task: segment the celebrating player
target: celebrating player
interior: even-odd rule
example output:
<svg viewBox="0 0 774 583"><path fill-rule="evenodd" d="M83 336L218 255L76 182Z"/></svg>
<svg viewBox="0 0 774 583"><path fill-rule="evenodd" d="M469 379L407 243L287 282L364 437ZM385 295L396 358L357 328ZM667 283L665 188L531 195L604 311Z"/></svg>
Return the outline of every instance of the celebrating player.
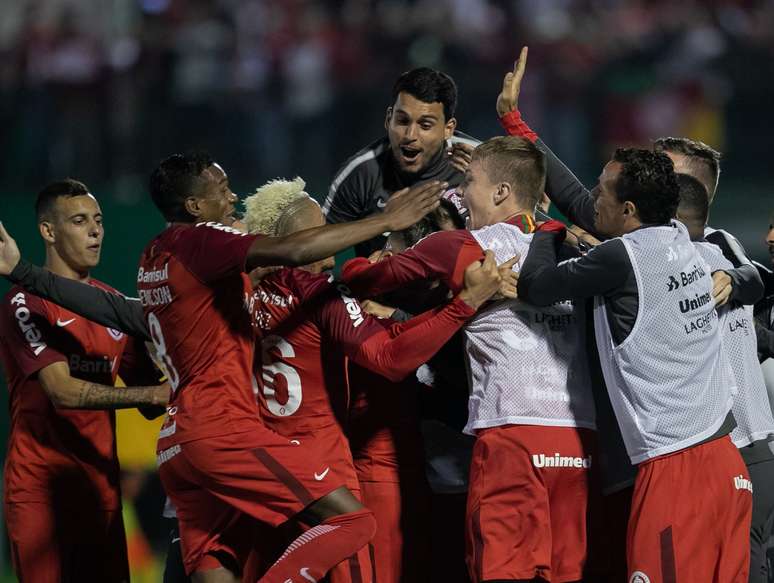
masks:
<svg viewBox="0 0 774 583"><path fill-rule="evenodd" d="M746 464L752 481L752 521L750 533L750 583L766 583L768 579L768 567L766 559L766 550L774 519L774 499L771 488L774 478L774 456L769 447L769 441L774 434L774 422L763 375L757 359L757 341L753 333L754 323L751 307L729 302L720 309L726 312L723 330L723 345L727 353L738 391L734 398L733 411L737 426L731 433L731 439L739 449ZM701 256L713 271L733 269L733 265L724 255L720 247L707 241L705 236L709 207L709 198L705 186L689 174L677 174L680 187L680 203L677 210L677 219L684 223Z"/></svg>
<svg viewBox="0 0 774 583"><path fill-rule="evenodd" d="M404 72L393 85L391 105L387 109L385 120L387 135L362 149L346 162L335 176L324 204L323 211L329 224L358 219L382 212L394 191L430 180L441 180L455 188L462 179L462 173L454 163L454 158L447 154L446 144L466 143L476 145L477 141L456 131L456 117L457 89L453 79L441 72L423 67ZM381 235L356 246L357 255L366 257L383 247L385 240Z"/></svg>
<svg viewBox="0 0 774 583"><path fill-rule="evenodd" d="M121 507L113 409L166 404L169 396L169 385L122 388L113 387L118 373L127 384L156 382L160 377L141 347L117 330L98 326L61 307L14 287L5 297L0 318L0 351L10 391L11 427L4 479L5 511L14 569L21 581L57 582L64 580L93 581L129 581L129 575ZM98 264L104 232L100 206L84 184L68 179L49 184L37 197L36 210L39 230L46 249L46 270L81 285L112 291L109 286L90 277L89 272ZM7 234L0 225L0 243L5 261Z"/></svg>
<svg viewBox="0 0 774 583"><path fill-rule="evenodd" d="M679 202L679 189L671 160L665 154L641 150L619 149L603 170L596 199L595 231L610 238L576 261L556 265L557 232L537 233L522 269L518 287L519 297L540 305L571 299L596 298L595 328L600 359L610 397L632 464L638 465L627 535L627 562L630 580L715 582L746 581L749 569L749 529L752 509L749 476L740 455L728 436L734 424L730 412L735 384L722 343L722 321L716 314L710 270L690 241L686 228L680 222L670 222Z"/></svg>

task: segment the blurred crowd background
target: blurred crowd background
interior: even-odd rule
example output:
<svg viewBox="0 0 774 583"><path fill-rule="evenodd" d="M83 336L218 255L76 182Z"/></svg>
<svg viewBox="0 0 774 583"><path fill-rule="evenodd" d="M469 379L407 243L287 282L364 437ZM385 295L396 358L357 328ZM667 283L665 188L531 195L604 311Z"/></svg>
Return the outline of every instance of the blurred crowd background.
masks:
<svg viewBox="0 0 774 583"><path fill-rule="evenodd" d="M206 149L228 170L235 191L245 194L272 177L302 175L312 193L322 199L337 168L358 149L380 136L393 81L403 70L424 64L450 73L459 85L458 128L482 140L500 133L493 107L502 77L523 45L531 46L521 108L527 121L589 185L614 146L644 144L661 135L682 135L705 141L724 153L723 175L711 222L736 234L755 258L764 258L763 235L774 207L771 137L774 123L774 0L327 0L6 0L0 4L0 216L32 259L42 260L31 207L36 193L48 180L70 175L89 184L105 209L107 232L102 265L95 275L132 294L132 274L143 243L163 226L144 189L150 170L163 157L177 150ZM152 434L146 424L121 442L124 450L143 450L126 466L145 476L153 469ZM152 502L139 504L141 524L159 496L151 482L128 471L127 497L149 496ZM161 527L157 526L143 550L150 563ZM147 447L136 432L151 436Z"/></svg>

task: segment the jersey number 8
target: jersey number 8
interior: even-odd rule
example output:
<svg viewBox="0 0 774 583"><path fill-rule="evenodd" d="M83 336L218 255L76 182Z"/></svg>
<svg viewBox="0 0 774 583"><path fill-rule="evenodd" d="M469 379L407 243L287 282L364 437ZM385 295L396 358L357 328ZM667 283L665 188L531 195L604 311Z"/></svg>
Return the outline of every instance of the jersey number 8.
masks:
<svg viewBox="0 0 774 583"><path fill-rule="evenodd" d="M158 362L166 375L173 392L177 390L180 380L178 372L174 366L169 355L167 354L165 341L163 335L160 323L157 316L153 313L149 313L147 317L151 338L155 348Z"/></svg>

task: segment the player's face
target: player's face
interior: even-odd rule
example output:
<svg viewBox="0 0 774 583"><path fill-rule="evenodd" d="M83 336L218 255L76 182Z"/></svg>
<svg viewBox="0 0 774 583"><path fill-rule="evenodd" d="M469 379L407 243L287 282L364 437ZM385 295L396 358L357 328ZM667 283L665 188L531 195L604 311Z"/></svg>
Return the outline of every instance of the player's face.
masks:
<svg viewBox="0 0 774 583"><path fill-rule="evenodd" d="M239 198L230 190L228 178L222 167L218 164L214 164L203 171L201 176L204 180L204 184L195 197L199 214L197 218L201 221L212 221L230 225L234 222L235 205Z"/></svg>
<svg viewBox="0 0 774 583"><path fill-rule="evenodd" d="M774 217L772 217L772 224L769 225L769 229L767 234L766 241L772 265L774 265Z"/></svg>
<svg viewBox="0 0 774 583"><path fill-rule="evenodd" d="M100 259L101 247L104 235L103 218L99 204L91 194L79 196L67 197L59 197L56 201L54 209L54 220L51 226L51 239L58 255L72 268L77 271L86 271L98 265Z"/></svg>
<svg viewBox="0 0 774 583"><path fill-rule="evenodd" d="M599 183L592 192L595 199L595 228L598 233L611 237L623 235L625 218L624 212L625 204L619 201L615 191L616 182L621 169L621 163L611 161L605 167L599 179Z"/></svg>
<svg viewBox="0 0 774 583"><path fill-rule="evenodd" d="M491 182L480 161L474 158L466 171L462 182L457 188L457 193L462 197L463 205L468 211L469 228L478 229L491 224L496 208L495 199L498 185Z"/></svg>
<svg viewBox="0 0 774 583"><path fill-rule="evenodd" d="M392 154L401 171L411 174L421 172L444 149L446 140L451 138L456 124L456 119L446 120L441 102L425 103L406 93L401 91L392 106L388 109L385 123Z"/></svg>

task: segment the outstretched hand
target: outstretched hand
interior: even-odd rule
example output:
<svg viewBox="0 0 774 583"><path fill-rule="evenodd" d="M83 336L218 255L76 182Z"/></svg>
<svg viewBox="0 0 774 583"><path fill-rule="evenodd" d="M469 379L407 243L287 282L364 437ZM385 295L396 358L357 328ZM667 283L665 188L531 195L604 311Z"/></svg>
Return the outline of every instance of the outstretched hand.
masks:
<svg viewBox="0 0 774 583"><path fill-rule="evenodd" d="M448 186L448 183L437 180L413 186L409 188L405 188L391 195L385 207L384 213L389 219L388 231L397 231L405 229L413 225L438 206L442 194Z"/></svg>
<svg viewBox="0 0 774 583"><path fill-rule="evenodd" d="M471 264L464 271L464 288L460 294L460 298L473 308L477 309L489 300L501 293L501 287L505 278L510 285L515 285L516 280L512 275L512 267L520 257L516 256L498 266L494 254L491 250L486 250L484 261L478 261ZM515 288L513 294L505 297L515 297Z"/></svg>
<svg viewBox="0 0 774 583"><path fill-rule="evenodd" d="M522 48L519 58L514 65L513 71L507 72L503 80L503 84L501 92L498 96L496 104L497 116L502 117L510 112L518 109L518 101L522 80L526 67L528 51L528 46Z"/></svg>
<svg viewBox="0 0 774 583"><path fill-rule="evenodd" d="M10 274L19 262L21 255L17 245L15 241L8 233L0 221L0 275L6 276Z"/></svg>

